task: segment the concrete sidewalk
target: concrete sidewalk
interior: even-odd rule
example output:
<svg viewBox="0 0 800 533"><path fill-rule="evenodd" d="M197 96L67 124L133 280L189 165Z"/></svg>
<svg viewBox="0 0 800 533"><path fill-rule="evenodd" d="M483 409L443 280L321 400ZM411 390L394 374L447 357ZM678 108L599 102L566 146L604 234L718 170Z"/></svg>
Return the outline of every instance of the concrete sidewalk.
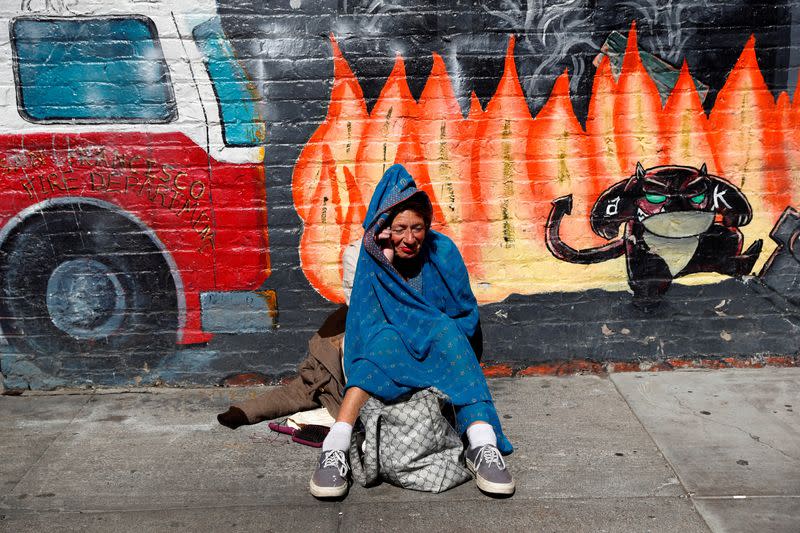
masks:
<svg viewBox="0 0 800 533"><path fill-rule="evenodd" d="M490 382L506 431L517 450L508 460L519 485L514 498L495 501L479 493L472 482L438 495L406 491L385 484L368 490L355 485L343 502L319 502L308 494L307 484L318 450L291 443L286 436L271 433L264 424L232 431L218 425L214 415L233 401L254 393L259 389L147 389L77 393L33 393L0 399L0 531L588 531L743 531L800 532L800 368L614 374L609 377L591 376L495 379Z"/></svg>

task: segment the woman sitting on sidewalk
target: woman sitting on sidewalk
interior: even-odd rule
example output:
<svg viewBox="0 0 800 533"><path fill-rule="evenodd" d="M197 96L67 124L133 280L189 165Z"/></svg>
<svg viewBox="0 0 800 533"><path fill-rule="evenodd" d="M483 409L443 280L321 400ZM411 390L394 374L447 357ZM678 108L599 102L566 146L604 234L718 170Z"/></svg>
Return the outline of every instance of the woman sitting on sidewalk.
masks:
<svg viewBox="0 0 800 533"><path fill-rule="evenodd" d="M401 165L393 165L384 175L373 194L364 225L365 231L346 323L344 359L347 380L344 399L335 423L323 444L323 451L310 483L310 492L317 497L338 497L347 493L349 469L347 454L353 427L362 406L371 395L387 403L413 391L434 386L449 396L456 410L457 429L470 441L466 459L480 489L488 493L509 494L514 492L514 482L501 455L511 453L512 447L504 435L484 376L470 342L478 330L478 307L469 284L468 273L458 250L449 238L431 229L432 209L428 196L417 188L412 178Z"/></svg>

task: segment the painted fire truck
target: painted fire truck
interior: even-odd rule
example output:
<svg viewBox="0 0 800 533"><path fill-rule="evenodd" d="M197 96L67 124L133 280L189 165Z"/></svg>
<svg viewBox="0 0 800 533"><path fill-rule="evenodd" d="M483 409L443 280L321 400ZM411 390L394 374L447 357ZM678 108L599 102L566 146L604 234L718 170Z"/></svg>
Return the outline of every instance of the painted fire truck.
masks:
<svg viewBox="0 0 800 533"><path fill-rule="evenodd" d="M256 292L269 274L263 153L265 127L259 116L258 97L223 30L213 0L113 0L20 0L0 6L0 28L8 34L0 41L0 80L4 80L0 107L0 323L4 339L21 353L88 355L207 342L214 333L269 328L269 309L275 309L269 294Z"/></svg>

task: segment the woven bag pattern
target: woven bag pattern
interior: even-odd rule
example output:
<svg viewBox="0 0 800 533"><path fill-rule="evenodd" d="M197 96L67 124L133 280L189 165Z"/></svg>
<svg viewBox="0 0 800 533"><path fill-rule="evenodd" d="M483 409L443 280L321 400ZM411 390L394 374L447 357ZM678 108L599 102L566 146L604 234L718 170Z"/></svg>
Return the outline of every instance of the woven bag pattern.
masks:
<svg viewBox="0 0 800 533"><path fill-rule="evenodd" d="M429 388L415 393L406 399L386 404L371 397L361 409L360 416L364 429L362 454L360 438L354 437L349 451L354 478L364 486L370 486L382 480L403 488L432 492L443 492L470 479L471 475L464 465L462 456L463 446L459 435L442 413L442 408L452 408L446 395L437 389Z"/></svg>

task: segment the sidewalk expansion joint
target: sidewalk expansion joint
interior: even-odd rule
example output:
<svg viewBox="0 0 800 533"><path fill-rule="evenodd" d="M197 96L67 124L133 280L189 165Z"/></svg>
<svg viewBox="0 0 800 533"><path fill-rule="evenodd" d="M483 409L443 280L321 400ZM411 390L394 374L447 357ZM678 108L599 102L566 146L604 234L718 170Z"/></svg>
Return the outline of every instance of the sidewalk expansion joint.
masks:
<svg viewBox="0 0 800 533"><path fill-rule="evenodd" d="M90 402L93 395L88 393L86 400L75 412L70 421L66 423L62 429L56 433L56 434L41 453L30 465L19 479L3 498L8 498L24 480L34 467L38 464L51 448L61 437L64 433L75 421L79 416L83 410Z"/></svg>

